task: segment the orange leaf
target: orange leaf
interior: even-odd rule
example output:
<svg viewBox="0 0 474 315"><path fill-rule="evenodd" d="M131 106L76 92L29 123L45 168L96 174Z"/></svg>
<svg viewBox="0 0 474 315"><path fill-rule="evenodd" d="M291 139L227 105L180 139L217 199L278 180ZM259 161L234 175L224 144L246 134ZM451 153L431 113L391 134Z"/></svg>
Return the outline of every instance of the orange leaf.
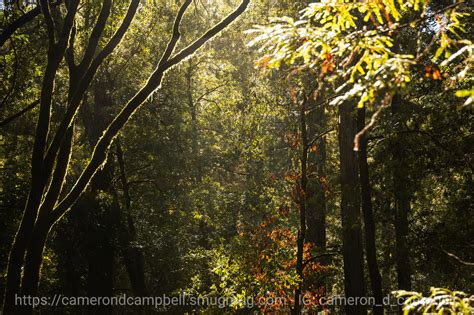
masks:
<svg viewBox="0 0 474 315"><path fill-rule="evenodd" d="M434 80L441 80L442 76L440 71L438 67L435 65L429 65L424 68L425 76L425 77L430 78Z"/></svg>

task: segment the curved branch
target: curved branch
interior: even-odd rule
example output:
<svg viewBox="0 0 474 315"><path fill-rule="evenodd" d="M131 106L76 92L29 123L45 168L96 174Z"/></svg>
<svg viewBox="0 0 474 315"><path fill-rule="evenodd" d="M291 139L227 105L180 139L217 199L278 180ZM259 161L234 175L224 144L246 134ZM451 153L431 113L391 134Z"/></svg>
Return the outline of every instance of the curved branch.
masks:
<svg viewBox="0 0 474 315"><path fill-rule="evenodd" d="M88 88L96 73L99 67L103 62L114 50L121 41L129 27L136 13L140 0L132 0L129 6L127 13L118 29L102 51L100 51L93 61L81 80L78 88L75 92L68 105L66 112L50 145L46 154L45 161L46 169L50 170L54 162L57 153L65 135L66 130L70 127L76 115L81 103L83 95Z"/></svg>
<svg viewBox="0 0 474 315"><path fill-rule="evenodd" d="M306 260L303 264L303 270L307 265L307 264L314 261L319 259L323 257L330 256L335 256L340 254L336 252L330 252L328 253L323 253L312 257Z"/></svg>
<svg viewBox="0 0 474 315"><path fill-rule="evenodd" d="M317 141L326 135L334 131L336 131L336 128L334 127L332 128L327 130L319 134L315 137L309 142L307 150L308 149L310 149L316 141Z"/></svg>
<svg viewBox="0 0 474 315"><path fill-rule="evenodd" d="M231 13L219 23L209 30L198 39L194 42L179 52L170 59L166 64L166 70L177 64L186 58L193 54L202 46L225 28L229 26L233 22L247 9L250 0L243 0L236 10Z"/></svg>
<svg viewBox="0 0 474 315"><path fill-rule="evenodd" d="M14 33L17 30L24 25L31 21L41 13L41 8L42 7L38 6L27 12L15 20L6 27L0 35L0 47L2 47L5 43ZM62 3L63 0L58 0L58 1L50 3L51 8L55 7Z"/></svg>
<svg viewBox="0 0 474 315"><path fill-rule="evenodd" d="M84 54L83 58L81 62L78 67L83 73L88 66L89 66L92 61L98 45L100 39L103 31L105 27L110 14L112 4L111 0L104 0L102 6L101 11L97 20L96 24L93 29L86 48Z"/></svg>
<svg viewBox="0 0 474 315"><path fill-rule="evenodd" d="M48 0L41 0L40 3L40 7L43 14L47 29L48 38L50 47L54 45L55 41L54 22L52 18L50 8L50 4Z"/></svg>
<svg viewBox="0 0 474 315"><path fill-rule="evenodd" d="M459 257L454 254L447 251L443 249L442 249L445 254L454 259L458 262L464 265L469 266L474 266L474 262L469 262L465 261Z"/></svg>
<svg viewBox="0 0 474 315"><path fill-rule="evenodd" d="M158 67L159 68L163 67L163 64L169 60L169 58L173 52L179 40L181 35L179 30L181 22L185 12L191 3L192 0L186 0L180 8L176 17L175 20L173 28L172 37L169 42L160 60Z"/></svg>
<svg viewBox="0 0 474 315"><path fill-rule="evenodd" d="M70 191L66 196L55 208L53 214L56 223L70 208L86 188L93 176L106 160L109 148L113 140L140 106L161 84L162 79L166 71L183 60L191 55L213 37L229 25L243 13L251 0L243 0L238 8L217 24L191 45L181 51L172 58L166 61L162 57L160 61L161 67L159 66L151 75L147 83L124 107L108 126L101 137L98 141L95 147L90 161ZM178 14L174 24L176 29L179 25L184 12L183 7L187 8L189 0L183 4L179 12L183 14ZM176 43L171 39L163 55L164 57L168 52L172 52Z"/></svg>
<svg viewBox="0 0 474 315"><path fill-rule="evenodd" d="M40 102L40 100L38 99L36 100L21 110L17 113L7 118L0 122L0 128L4 127L8 124L12 122L14 120L20 117L37 106Z"/></svg>
<svg viewBox="0 0 474 315"><path fill-rule="evenodd" d="M372 116L369 123L361 130L357 133L354 139L354 146L353 150L357 152L358 150L359 152L359 144L361 139L375 124L379 115L380 115L383 110L389 106L394 96L394 93L387 93L384 98L379 108Z"/></svg>

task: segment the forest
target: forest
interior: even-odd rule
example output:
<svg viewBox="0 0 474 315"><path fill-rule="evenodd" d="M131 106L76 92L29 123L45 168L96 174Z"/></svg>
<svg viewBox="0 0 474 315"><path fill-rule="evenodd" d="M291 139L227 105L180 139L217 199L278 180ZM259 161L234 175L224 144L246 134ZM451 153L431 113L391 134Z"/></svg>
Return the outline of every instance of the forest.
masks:
<svg viewBox="0 0 474 315"><path fill-rule="evenodd" d="M365 314L474 314L474 202L473 173L474 33L473 2L468 0L67 0L0 0L0 314Z"/></svg>

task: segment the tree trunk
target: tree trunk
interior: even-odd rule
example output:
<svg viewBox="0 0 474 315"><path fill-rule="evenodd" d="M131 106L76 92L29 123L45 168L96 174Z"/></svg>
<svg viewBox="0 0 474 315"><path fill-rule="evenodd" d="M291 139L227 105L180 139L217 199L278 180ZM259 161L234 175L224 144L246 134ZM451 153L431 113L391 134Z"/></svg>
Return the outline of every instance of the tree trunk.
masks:
<svg viewBox="0 0 474 315"><path fill-rule="evenodd" d="M192 173L193 171L195 181L198 183L201 181L202 173L202 169L200 161L199 144L199 135L197 115L197 108L198 104L194 101L193 94L193 72L196 66L192 64L192 60L190 60L186 75L187 87L187 100L190 111L191 117L191 143L193 167Z"/></svg>
<svg viewBox="0 0 474 315"><path fill-rule="evenodd" d="M383 315L383 302L382 281L377 261L376 238L375 224L373 216L372 196L367 158L367 139L365 135L360 138L358 159L361 191L362 211L364 219L366 257L373 296L375 299L374 314L379 315ZM365 126L365 108L358 109L358 131L362 130Z"/></svg>
<svg viewBox="0 0 474 315"><path fill-rule="evenodd" d="M411 210L411 196L409 190L409 183L407 159L406 155L406 150L403 145L401 135L396 135L397 138L392 148L393 168L393 189L395 201L395 219L394 223L395 227L396 243L396 263L398 279L398 289L411 290L411 279L410 252L408 242L408 216ZM396 94L392 101L392 114L396 115L400 110L402 103L400 95Z"/></svg>
<svg viewBox="0 0 474 315"><path fill-rule="evenodd" d="M308 181L308 193L307 204L308 210L307 214L308 228L306 240L309 242L314 243L318 250L324 250L326 246L326 215L327 211L326 192L325 182L327 178L326 175L326 140L323 135L313 143L315 150L309 149L311 151L308 155L310 179ZM308 114L308 128L309 138L316 137L326 131L326 119L323 105L320 105Z"/></svg>
<svg viewBox="0 0 474 315"><path fill-rule="evenodd" d="M115 220L115 213L111 208L115 205L101 205L98 199L97 192L93 192L91 198L92 202L87 210L93 227L88 235L88 252L87 259L88 263L87 284L87 294L90 298L99 296L108 297L113 296L113 290L115 265L114 263L116 243L115 244L116 230L117 226ZM87 306L87 314L112 314L112 305L98 305L96 306Z"/></svg>
<svg viewBox="0 0 474 315"><path fill-rule="evenodd" d="M136 244L137 240L137 235L133 218L131 211L131 198L129 189L129 185L125 168L125 163L123 153L119 139L116 142L116 150L117 158L120 174L120 179L122 184L126 215L126 220L127 224L122 228L122 253L133 291L135 296L146 296L148 291L147 288L145 278L144 256L140 247Z"/></svg>
<svg viewBox="0 0 474 315"><path fill-rule="evenodd" d="M340 108L339 140L340 152L341 186L341 210L343 237L344 282L346 298L352 297L356 299L365 296L363 258L362 236L361 229L360 196L356 153L353 149L353 143L357 130L354 104L350 103L344 103ZM366 307L362 305L345 305L346 313L351 315L366 314Z"/></svg>
<svg viewBox="0 0 474 315"><path fill-rule="evenodd" d="M43 252L49 230L49 224L41 224L36 226L34 231L32 237L26 256L25 260L24 271L22 279L21 291L21 295L26 296L36 296L37 294L42 260Z"/></svg>
<svg viewBox="0 0 474 315"><path fill-rule="evenodd" d="M87 280L87 296L98 296L111 297L113 293L114 273L115 267L114 260L116 253L119 221L118 223L119 206L114 194L113 180L115 171L113 155L108 155L106 163L93 177L90 184L90 191L86 192L85 212L89 221L87 225L91 227L86 237L88 269ZM84 113L87 122L85 132L88 141L91 147L97 142L108 121L111 119L110 112L114 103L108 88L107 80L99 79L93 87L93 103L86 107ZM88 314L112 314L112 307L100 305L87 307ZM106 72L105 77L109 77Z"/></svg>
<svg viewBox="0 0 474 315"><path fill-rule="evenodd" d="M301 306L302 298L301 300L302 289L304 281L303 277L304 265L303 259L304 255L304 250L306 231L306 212L307 204L306 206L307 185L308 181L307 177L308 143L306 116L306 104L307 100L305 99L301 105L300 114L301 151L300 162L300 168L301 172L300 177L300 181L297 186L297 194L299 202L299 211L300 223L297 240L297 251L296 272L299 278L300 282L295 290L293 314L301 314Z"/></svg>
<svg viewBox="0 0 474 315"><path fill-rule="evenodd" d="M3 310L3 314L15 314L16 305L15 304L15 297L20 294L21 272L24 262L24 257L29 243L31 232L33 228L33 223L29 224L27 216L30 211L31 203L39 203L39 200L33 201L31 200L37 198L31 191L25 210L22 222L14 240L10 251L7 269L6 285Z"/></svg>
<svg viewBox="0 0 474 315"><path fill-rule="evenodd" d="M112 198L112 194L113 164L113 160L110 156L102 170L96 173L91 183L91 202L88 207L87 211L91 221L89 225L92 227L88 235L88 254L87 295L91 297L94 296L100 296L109 297L113 296L113 291L115 264L117 231L118 227L117 216L117 205L115 201L102 200L105 193L107 199ZM112 306L108 305L88 306L88 314L112 314Z"/></svg>
<svg viewBox="0 0 474 315"><path fill-rule="evenodd" d="M25 260L21 285L21 290L18 296L36 296L37 294L41 267L42 263L43 251L49 230L48 224L41 224L36 226L32 234L32 237L27 250ZM31 304L24 305L23 303L19 305L15 305L16 307L14 311L15 314L31 314L33 311L33 305Z"/></svg>

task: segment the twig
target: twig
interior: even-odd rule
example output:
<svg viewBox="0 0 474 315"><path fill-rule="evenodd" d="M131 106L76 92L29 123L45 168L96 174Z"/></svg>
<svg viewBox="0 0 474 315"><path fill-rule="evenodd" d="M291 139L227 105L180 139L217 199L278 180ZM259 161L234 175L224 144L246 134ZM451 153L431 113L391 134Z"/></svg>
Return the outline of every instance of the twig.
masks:
<svg viewBox="0 0 474 315"><path fill-rule="evenodd" d="M387 93L384 98L382 102L382 104L378 109L372 116L370 121L362 130L357 133L354 139L354 151L359 151L359 148L360 140L365 134L365 133L373 127L378 117L385 108L389 107L389 106L394 95L393 91L392 93Z"/></svg>
<svg viewBox="0 0 474 315"><path fill-rule="evenodd" d="M334 252L331 252L327 253L323 253L312 257L307 260L303 263L303 269L305 268L307 264L318 259L323 258L321 257L331 256L335 256L339 254L340 253Z"/></svg>
<svg viewBox="0 0 474 315"><path fill-rule="evenodd" d="M13 40L10 42L12 43L14 58L14 64L12 80L11 86L3 98L1 103L0 104L0 109L3 108L14 91L16 86L17 80L17 74L19 65L18 58L18 54Z"/></svg>
<svg viewBox="0 0 474 315"><path fill-rule="evenodd" d="M442 249L443 252L450 257L454 258L455 260L464 265L469 266L474 266L474 263L470 262L467 262L460 258L454 254L446 251L447 250Z"/></svg>
<svg viewBox="0 0 474 315"><path fill-rule="evenodd" d="M4 127L5 126L14 120L22 116L22 115L36 107L39 103L40 102L39 99L37 99L29 105L24 108L17 113L7 118L0 122L0 128Z"/></svg>
<svg viewBox="0 0 474 315"><path fill-rule="evenodd" d="M41 13L41 9L40 5L35 7L18 18L8 25L5 28L0 35L0 47L2 47L7 40L13 35L16 30L32 20ZM50 7L55 7L62 3L62 0L50 3Z"/></svg>
<svg viewBox="0 0 474 315"><path fill-rule="evenodd" d="M308 145L308 149L318 140L328 134L336 130L334 127L318 135L310 141Z"/></svg>

